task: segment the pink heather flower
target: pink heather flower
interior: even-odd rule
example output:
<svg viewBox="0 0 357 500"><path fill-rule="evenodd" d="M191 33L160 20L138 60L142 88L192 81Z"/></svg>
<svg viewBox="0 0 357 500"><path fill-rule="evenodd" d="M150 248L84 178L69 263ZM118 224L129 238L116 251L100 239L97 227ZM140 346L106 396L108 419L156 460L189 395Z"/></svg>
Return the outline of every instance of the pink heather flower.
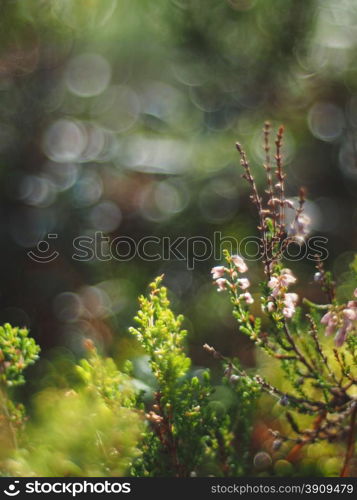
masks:
<svg viewBox="0 0 357 500"><path fill-rule="evenodd" d="M254 300L252 296L249 292L242 293L244 294L239 295L239 299L243 299L246 303L247 304L251 304L255 301Z"/></svg>
<svg viewBox="0 0 357 500"><path fill-rule="evenodd" d="M212 278L215 280L224 276L225 272L225 267L223 266L216 266L211 269Z"/></svg>
<svg viewBox="0 0 357 500"><path fill-rule="evenodd" d="M268 312L273 312L275 309L275 304L272 302L268 302L267 304L267 308Z"/></svg>
<svg viewBox="0 0 357 500"><path fill-rule="evenodd" d="M354 291L354 295L353 293L354 297L356 297L357 299L357 287Z"/></svg>
<svg viewBox="0 0 357 500"><path fill-rule="evenodd" d="M337 326L338 322L338 318L337 314L333 313L334 312L328 311L321 319L321 324L326 325L325 331L325 335L327 336L332 335L335 331L335 327Z"/></svg>
<svg viewBox="0 0 357 500"><path fill-rule="evenodd" d="M352 331L356 327L357 323L357 301L349 301L346 308L342 312L343 321L342 325L337 332L335 338L335 343L337 347L340 347L344 342L348 333Z"/></svg>
<svg viewBox="0 0 357 500"><path fill-rule="evenodd" d="M289 319L294 315L296 306L298 299L298 295L295 293L286 293L283 300L284 306L282 312L282 313L285 318Z"/></svg>
<svg viewBox="0 0 357 500"><path fill-rule="evenodd" d="M287 306L289 307L284 307L282 311L283 316L287 319L291 319L295 312L295 307L293 306Z"/></svg>
<svg viewBox="0 0 357 500"><path fill-rule="evenodd" d="M217 280L216 278L216 283L218 287L218 291L220 292L225 290L227 289L228 281L226 279L222 278L218 278Z"/></svg>
<svg viewBox="0 0 357 500"><path fill-rule="evenodd" d="M248 268L242 257L241 257L238 255L232 255L231 258L233 263L236 267L239 273L245 273L248 269Z"/></svg>
<svg viewBox="0 0 357 500"><path fill-rule="evenodd" d="M307 235L309 232L309 228L311 221L310 217L303 213L298 216L296 221L297 227L298 232L304 235Z"/></svg>
<svg viewBox="0 0 357 500"><path fill-rule="evenodd" d="M350 301L347 303L347 307L350 308L354 309L357 308L357 301Z"/></svg>
<svg viewBox="0 0 357 500"><path fill-rule="evenodd" d="M295 283L297 279L293 276L292 272L288 269L283 269L278 277L274 276L269 280L268 285L272 290L272 296L275 297L279 295L282 291L282 288L286 288L291 284Z"/></svg>
<svg viewBox="0 0 357 500"><path fill-rule="evenodd" d="M250 284L249 280L246 278L240 278L242 279L238 279L237 282L238 286L243 290L249 288Z"/></svg>
<svg viewBox="0 0 357 500"><path fill-rule="evenodd" d="M286 293L284 296L284 304L287 305L292 305L296 306L297 303L299 298L297 293Z"/></svg>
<svg viewBox="0 0 357 500"><path fill-rule="evenodd" d="M294 277L290 269L286 268L281 271L281 274L279 278L280 278L282 286L286 287L290 284L292 284L296 282L296 277Z"/></svg>
<svg viewBox="0 0 357 500"><path fill-rule="evenodd" d="M325 335L332 335L336 332L335 338L335 344L338 348L342 346L347 336L347 334L356 328L357 320L357 301L349 301L344 309L339 313L332 311L328 311L321 319L322 324L326 325ZM337 331L335 330L338 327Z"/></svg>
<svg viewBox="0 0 357 500"><path fill-rule="evenodd" d="M278 278L273 276L269 281L268 283L269 289L270 287L273 291L274 290L279 288L279 283Z"/></svg>
<svg viewBox="0 0 357 500"><path fill-rule="evenodd" d="M325 313L322 317L320 321L322 325L323 324L328 325L330 323L330 319L331 319L332 314L329 310L329 312Z"/></svg>
<svg viewBox="0 0 357 500"><path fill-rule="evenodd" d="M271 313L276 310L276 308L274 302L269 301L263 306L262 304L261 308L263 312L267 312Z"/></svg>
<svg viewBox="0 0 357 500"><path fill-rule="evenodd" d="M343 310L342 313L344 317L347 321L356 321L357 319L357 308L355 307L348 307Z"/></svg>
<svg viewBox="0 0 357 500"><path fill-rule="evenodd" d="M314 281L317 282L321 281L323 276L321 272L316 272L314 275Z"/></svg>
<svg viewBox="0 0 357 500"><path fill-rule="evenodd" d="M352 321L351 321L345 317L343 321L342 325L338 330L335 337L335 343L336 347L341 347L343 344L345 340L348 333L353 329L353 325Z"/></svg>

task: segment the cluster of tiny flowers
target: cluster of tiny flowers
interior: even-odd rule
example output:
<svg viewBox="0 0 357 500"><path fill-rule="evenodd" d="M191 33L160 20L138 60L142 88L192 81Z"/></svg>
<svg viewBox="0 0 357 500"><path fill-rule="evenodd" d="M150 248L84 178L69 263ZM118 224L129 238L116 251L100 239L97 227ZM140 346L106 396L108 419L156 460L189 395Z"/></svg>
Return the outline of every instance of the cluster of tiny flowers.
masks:
<svg viewBox="0 0 357 500"><path fill-rule="evenodd" d="M234 267L231 270L223 266L216 266L212 268L211 273L219 292L237 287L243 291L248 289L250 285L248 278L244 277L237 278L239 275L248 271L248 267L242 257L238 255L231 255L231 261ZM252 304L254 301L250 293L247 291L239 295L238 299L245 301L248 304ZM233 284L231 280L235 280Z"/></svg>
<svg viewBox="0 0 357 500"><path fill-rule="evenodd" d="M346 306L340 311L332 306L330 310L321 318L321 324L326 325L325 334L327 336L335 334L335 345L338 347L342 346L348 334L354 330L356 330L357 324L357 300L353 300L348 302ZM354 292L354 297L357 298L357 287Z"/></svg>
<svg viewBox="0 0 357 500"><path fill-rule="evenodd" d="M298 301L298 295L295 293L287 293L287 289L290 285L295 283L297 279L293 275L290 269L285 268L281 271L280 275L271 277L268 283L268 285L271 290L271 299L273 300L267 302L267 308L268 312L273 312L276 308L276 301L280 301L282 305L282 313L285 318L290 319L294 315L296 306Z"/></svg>
<svg viewBox="0 0 357 500"><path fill-rule="evenodd" d="M301 210L294 219L290 226L289 231L289 236L294 238L295 241L299 242L303 242L310 231L311 218L304 214ZM273 207L279 206L284 206L294 210L295 209L294 202L288 199L281 200L277 198L273 197L267 202L268 206ZM279 183L274 187L281 188L281 184Z"/></svg>

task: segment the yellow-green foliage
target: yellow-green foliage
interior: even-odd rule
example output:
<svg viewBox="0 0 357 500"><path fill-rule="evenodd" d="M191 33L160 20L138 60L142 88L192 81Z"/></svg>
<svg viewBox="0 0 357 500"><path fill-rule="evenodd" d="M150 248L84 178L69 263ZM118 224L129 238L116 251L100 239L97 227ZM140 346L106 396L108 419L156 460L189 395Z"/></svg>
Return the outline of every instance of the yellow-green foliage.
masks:
<svg viewBox="0 0 357 500"><path fill-rule="evenodd" d="M8 461L7 465L11 474L22 476L121 476L126 474L133 458L138 455L137 443L141 430L142 420L138 412L132 408L134 400L134 393L127 376L119 372L111 359L102 359L94 350L88 359L81 361L77 369L82 381L76 389L61 390L50 388L43 391L35 397L35 405L34 418L28 426L25 447L18 450L13 459Z"/></svg>
<svg viewBox="0 0 357 500"><path fill-rule="evenodd" d="M150 362L152 370L159 383L163 385L163 388L169 388L178 381L177 380L186 375L191 363L190 359L185 355L183 343L187 334L187 330L182 330L181 327L184 317L181 315L175 316L170 307L170 303L167 297L167 291L165 287L159 287L163 277L158 277L154 282L150 284L150 294L148 298L143 296L139 297L140 308L135 319L140 327L130 329L150 357Z"/></svg>
<svg viewBox="0 0 357 500"><path fill-rule="evenodd" d="M113 359L100 357L96 350L92 349L89 359L82 359L76 367L76 372L82 383L82 388L88 393L103 400L107 406L114 409L118 407L122 407L131 408L135 405L136 399L132 384L130 378L125 374L119 371Z"/></svg>

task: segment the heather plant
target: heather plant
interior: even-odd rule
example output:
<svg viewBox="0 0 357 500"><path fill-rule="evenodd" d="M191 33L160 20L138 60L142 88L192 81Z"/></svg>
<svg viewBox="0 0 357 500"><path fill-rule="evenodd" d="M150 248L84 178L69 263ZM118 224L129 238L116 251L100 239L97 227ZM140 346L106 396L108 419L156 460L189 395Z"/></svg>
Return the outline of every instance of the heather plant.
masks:
<svg viewBox="0 0 357 500"><path fill-rule="evenodd" d="M350 463L355 450L357 406L357 279L356 267L351 269L350 296L345 300L340 299L331 273L325 271L323 264L316 256L316 271L313 279L320 285L325 301L320 305L300 296L291 289L298 280L291 269L284 264L284 252L292 242L303 245L309 231L309 217L304 213L305 193L301 188L297 203L286 197L285 178L282 151L283 127L279 128L275 142L274 169L271 162L270 126L267 122L264 127L266 190L260 194L245 151L240 144L236 145L244 172L243 177L251 187L251 200L257 210L260 247L260 260L265 278L259 285L259 292L253 294L245 260L239 255L225 253L226 264L212 268L212 277L219 291L228 292L240 331L247 335L256 346L276 362L283 376L274 384L259 373L252 376L253 380L267 393L278 400L292 429L286 435L277 430L272 430L273 439L272 448L277 451L283 444L291 443L288 459L292 459L306 445L320 441L332 443L346 442L341 477L350 474ZM247 375L231 360L227 360L230 371L236 373L238 377ZM221 356L214 348L206 347L217 357ZM306 416L310 417L310 424L306 425Z"/></svg>
<svg viewBox="0 0 357 500"><path fill-rule="evenodd" d="M205 343L204 350L225 366L223 380L214 384L210 372L193 367L185 346L187 332L184 328L184 316L173 313L162 275L151 282L149 294L139 298L139 310L135 318L137 326L130 329L148 360L153 381L151 391L142 389L143 384L134 378L132 365L129 359L120 371L114 360L100 354L91 340L85 340L86 357L72 364L68 373L60 373L34 396L30 420L26 422L24 406L15 403L14 389L25 382L24 369L38 359L39 348L26 330L6 324L0 330L0 474L19 476L121 476L125 475L186 477L193 476L244 476L270 465L272 461L266 452L255 455L252 433L256 407L263 393L276 402L286 419L270 430L271 455L285 459L274 470L275 474L292 474L291 464L309 447L324 441L330 453L338 454L343 446L344 452L340 476L352 475L356 438L357 396L357 257L340 288L317 255L313 279L320 288L321 303L298 295L293 288L297 282L297 273L286 264L285 253L291 243L303 246L309 234L310 218L304 213L306 193L301 188L296 201L287 197L282 150L284 130L279 128L272 153L270 124L265 123L264 131L266 190L260 193L244 149L237 143L244 177L251 189L251 200L257 211L260 247L259 260L263 278L260 283L251 282L252 273L242 256L225 251L225 263L212 268L212 278L219 292L228 294L241 332L251 339L264 359L273 359L268 368L260 364L254 373L243 369L239 360L222 354Z"/></svg>
<svg viewBox="0 0 357 500"><path fill-rule="evenodd" d="M162 277L158 277L150 286L150 297L140 297L140 308L135 319L139 326L131 329L149 358L149 362L157 385L151 407L146 413L147 427L142 444L143 454L136 463L133 473L140 475L184 477L203 474L232 475L243 473L243 446L234 444L234 427L232 423L232 411L227 413L218 402L214 400L214 388L210 380L210 373L206 370L199 377L190 373L191 361L184 351L184 343L187 332L181 327L184 319L182 315L175 316L170 307L166 288L161 285ZM249 435L249 423L254 397L239 409L241 429L245 431L245 436ZM235 387L236 393L247 394L248 386L258 393L257 385L245 379ZM238 448L240 456L236 456Z"/></svg>

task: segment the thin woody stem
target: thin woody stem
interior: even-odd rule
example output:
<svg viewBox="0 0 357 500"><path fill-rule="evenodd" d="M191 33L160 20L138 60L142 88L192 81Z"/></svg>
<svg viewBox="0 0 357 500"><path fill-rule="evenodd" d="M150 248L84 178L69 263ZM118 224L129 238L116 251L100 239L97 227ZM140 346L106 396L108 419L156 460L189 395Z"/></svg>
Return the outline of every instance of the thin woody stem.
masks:
<svg viewBox="0 0 357 500"><path fill-rule="evenodd" d="M273 229L273 240L268 242L268 238L265 236L264 245L266 245L266 253L269 258L269 262L267 262L266 267L267 274L269 278L271 272L270 265L273 259L272 252L276 230L276 213L273 200L274 198L274 190L271 171L272 169L271 165L270 144L271 124L267 120L264 125L263 131L264 137L264 142L263 146L265 153L265 160L264 167L266 171L267 184L268 188L266 192L267 192L269 198L268 202L268 206L272 209L268 211L272 217Z"/></svg>
<svg viewBox="0 0 357 500"><path fill-rule="evenodd" d="M264 220L262 217L262 210L263 210L261 198L258 192L256 184L253 176L252 176L249 163L247 159L245 151L241 147L240 143L236 142L236 147L241 157L241 164L246 172L243 176L249 183L252 189L252 198L251 196L253 202L257 207L259 213L260 219L261 227L262 231L265 227Z"/></svg>
<svg viewBox="0 0 357 500"><path fill-rule="evenodd" d="M264 390L268 393L274 395L279 398L288 397L292 402L299 403L305 406L306 410L311 411L313 407L315 410L326 411L326 407L325 403L318 401L311 401L307 399L299 398L292 395L286 395L286 393L278 389L269 383L260 376L256 375L254 379L261 387ZM231 372L233 371L237 372L240 376L246 376L245 372L235 366L231 359L223 355L213 347L206 344L203 347L205 351L212 355L216 359L226 362L228 364L228 368Z"/></svg>
<svg viewBox="0 0 357 500"><path fill-rule="evenodd" d="M322 288L325 293L326 293L329 303L331 303L334 301L335 295L334 283L329 280L325 271L323 263L320 258L320 256L316 255L316 266L317 270L321 273L322 280L321 278Z"/></svg>
<svg viewBox="0 0 357 500"><path fill-rule="evenodd" d="M170 411L168 416L162 407L161 402L161 394L156 393L155 400L156 398L156 403L159 409L159 413L163 418L162 424L154 425L154 428L159 439L162 445L167 451L170 457L172 466L176 474L176 477L184 477L185 475L184 467L180 463L178 458L177 449L177 444L176 439L172 432L172 415Z"/></svg>
<svg viewBox="0 0 357 500"><path fill-rule="evenodd" d="M322 347L318 338L318 333L317 326L312 316L311 315L307 315L307 317L310 323L311 327L311 332L316 348L317 353L318 353L327 369L328 376L330 376L334 382L334 383L338 385L338 381L333 370L331 370L328 359L327 358L322 349Z"/></svg>
<svg viewBox="0 0 357 500"><path fill-rule="evenodd" d="M313 375L316 371L312 365L307 361L305 357L297 346L290 332L289 328L285 319L283 321L283 327L285 334L286 337L293 350L296 354L299 359L300 362L305 365L307 369L312 373Z"/></svg>
<svg viewBox="0 0 357 500"><path fill-rule="evenodd" d="M311 441L310 437L309 439L305 439L295 445L289 453L286 459L291 462L294 462L297 458L299 453L304 446L310 442L312 442ZM313 426L314 430L317 434L319 430L321 426L321 425L326 417L327 413L326 411L322 411L315 420Z"/></svg>
<svg viewBox="0 0 357 500"><path fill-rule="evenodd" d="M288 395L267 382L263 378L257 375L253 378L265 391L280 398L287 397L291 402L303 405L305 409L309 412L321 410L326 410L326 404L320 401L312 401L305 398L299 398L294 396L290 394Z"/></svg>
<svg viewBox="0 0 357 500"><path fill-rule="evenodd" d="M299 217L303 212L306 199L306 193L304 188L302 187L300 187L299 194L299 205L296 211L294 222L295 223L296 223Z"/></svg>
<svg viewBox="0 0 357 500"><path fill-rule="evenodd" d="M271 126L269 122L265 122L263 131L264 135L264 142L265 160L264 167L266 171L267 179L268 190L269 200L272 200L274 196L273 185L271 173L271 167L270 148L270 144L269 140L270 138ZM275 217L274 220L275 223Z"/></svg>
<svg viewBox="0 0 357 500"><path fill-rule="evenodd" d="M351 415L350 424L350 428L348 436L347 447L343 467L340 474L340 477L348 477L349 471L349 465L354 453L355 442L356 438L356 429L357 407L357 403L355 403Z"/></svg>
<svg viewBox="0 0 357 500"><path fill-rule="evenodd" d="M340 368L341 372L341 375L338 386L342 386L343 381L345 377L348 378L349 378L347 371L346 373L346 368L343 361L340 356L336 348L334 348L333 351L334 356Z"/></svg>
<svg viewBox="0 0 357 500"><path fill-rule="evenodd" d="M282 148L282 142L284 131L284 127L280 125L277 135L275 143L276 147L276 153L275 157L276 163L276 174L278 181L279 198L280 202L278 221L280 237L284 234L285 226L285 211L284 207L285 195L285 175L283 172L283 163L281 150Z"/></svg>
<svg viewBox="0 0 357 500"><path fill-rule="evenodd" d="M262 204L262 200L259 194L254 178L251 173L250 166L246 156L246 154L241 145L237 141L236 146L241 158L241 164L246 172L242 176L247 180L251 187L252 193L251 198L253 202L257 209L259 217L259 224L258 228L262 236L262 256L264 260L265 267L268 273L270 273L268 262L269 262L267 251L266 232L266 224L265 219L263 213L264 213Z"/></svg>

